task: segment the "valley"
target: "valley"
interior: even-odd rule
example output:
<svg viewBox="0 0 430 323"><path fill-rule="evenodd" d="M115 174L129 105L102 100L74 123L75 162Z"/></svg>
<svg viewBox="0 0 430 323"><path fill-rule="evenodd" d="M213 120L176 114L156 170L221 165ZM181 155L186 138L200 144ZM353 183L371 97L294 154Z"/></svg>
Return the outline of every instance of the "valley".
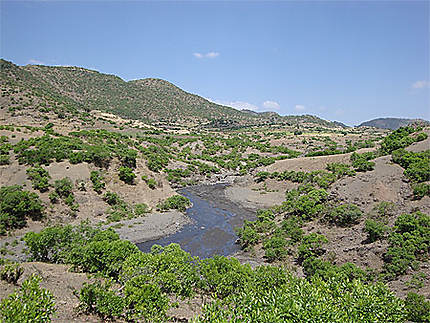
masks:
<svg viewBox="0 0 430 323"><path fill-rule="evenodd" d="M0 111L0 235L2 312L11 309L8 296L29 281L49 291L55 304L46 307L47 316L58 322L138 321L143 322L290 322L318 321L325 322L423 322L429 319L430 277L429 253L430 249L430 127L419 120L393 131L369 127L346 127L312 116L280 116L276 114L254 114L215 104L161 80L149 79L126 82L115 76L75 67L21 66L2 60Z"/></svg>

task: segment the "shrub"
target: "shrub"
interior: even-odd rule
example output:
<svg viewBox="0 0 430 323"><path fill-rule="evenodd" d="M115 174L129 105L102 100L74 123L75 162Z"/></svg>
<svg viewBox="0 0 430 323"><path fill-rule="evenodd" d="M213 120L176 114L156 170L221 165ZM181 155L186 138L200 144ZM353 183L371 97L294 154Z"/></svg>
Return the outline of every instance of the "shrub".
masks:
<svg viewBox="0 0 430 323"><path fill-rule="evenodd" d="M425 196L430 196L430 184L424 183L420 183L413 186L413 190L414 198L416 199L420 199L424 197Z"/></svg>
<svg viewBox="0 0 430 323"><path fill-rule="evenodd" d="M35 193L31 193L27 191L23 191L21 186L15 185L17 186L8 186L0 188L0 235L5 234L7 230L24 227L28 216L34 220L38 220L42 218L44 208L40 199Z"/></svg>
<svg viewBox="0 0 430 323"><path fill-rule="evenodd" d="M330 222L334 223L339 226L344 227L350 226L357 223L359 219L363 216L363 212L354 204L344 204L334 208L329 212L327 216Z"/></svg>
<svg viewBox="0 0 430 323"><path fill-rule="evenodd" d="M91 171L90 175L90 179L93 185L93 188L96 193L101 194L102 191L105 187L104 179L100 172L98 171Z"/></svg>
<svg viewBox="0 0 430 323"><path fill-rule="evenodd" d="M73 190L73 186L72 181L68 178L67 177L62 179L54 181L54 187L55 191L61 198L65 198L74 193L71 191Z"/></svg>
<svg viewBox="0 0 430 323"><path fill-rule="evenodd" d="M119 169L119 178L124 182L128 184L133 184L133 182L136 177L136 176L131 168L126 166L121 166Z"/></svg>
<svg viewBox="0 0 430 323"><path fill-rule="evenodd" d="M25 322L51 322L51 317L55 312L54 296L47 289L40 288L39 284L41 280L38 276L32 275L22 283L21 289L11 294L0 302L0 317L4 323Z"/></svg>
<svg viewBox="0 0 430 323"><path fill-rule="evenodd" d="M300 245L298 248L298 254L299 260L303 261L304 260L311 257L318 257L325 253L325 251L322 247L323 244L328 242L328 239L323 235L315 233L311 233L304 236Z"/></svg>
<svg viewBox="0 0 430 323"><path fill-rule="evenodd" d="M430 247L430 217L427 215L420 212L417 212L412 214L401 214L396 220L393 232L391 232L388 239L389 243L389 247L384 257L384 269L390 279L398 275L405 274L410 267L416 269L418 262L428 259Z"/></svg>
<svg viewBox="0 0 430 323"><path fill-rule="evenodd" d="M126 282L124 289L125 302L126 302L128 308L127 319L134 321L140 321L143 319L144 322L163 322L167 317L166 312L169 306L169 299L160 289L157 285L147 283L146 276L138 276Z"/></svg>
<svg viewBox="0 0 430 323"><path fill-rule="evenodd" d="M119 196L117 193L111 192L106 192L103 197L103 200L107 203L112 206L121 204L123 201Z"/></svg>
<svg viewBox="0 0 430 323"><path fill-rule="evenodd" d="M265 256L268 260L270 262L277 260L284 259L287 254L288 249L287 248L287 241L282 233L275 233L273 236L263 242L263 248L265 251Z"/></svg>
<svg viewBox="0 0 430 323"><path fill-rule="evenodd" d="M1 266L0 267L0 279L12 284L16 285L18 280L22 275L24 271L22 267L17 263L6 263Z"/></svg>
<svg viewBox="0 0 430 323"><path fill-rule="evenodd" d="M214 257L202 260L200 263L200 272L202 279L203 289L218 297L223 298L233 294L240 293L251 280L252 278L252 268L248 265L241 265L237 259L233 258L229 259L221 256L214 256Z"/></svg>
<svg viewBox="0 0 430 323"><path fill-rule="evenodd" d="M239 242L242 248L243 249L248 251L252 249L252 247L258 243L259 239L259 235L254 228L254 222L247 221L245 220L244 224L241 228L237 229L237 233L239 238Z"/></svg>
<svg viewBox="0 0 430 323"><path fill-rule="evenodd" d="M48 190L50 185L49 184L49 179L51 178L47 170L46 170L41 167L35 167L31 168L28 168L26 172L29 178L32 182L32 185L33 189L38 190L41 192L44 192Z"/></svg>
<svg viewBox="0 0 430 323"><path fill-rule="evenodd" d="M286 192L286 200L281 207L286 210L290 214L296 215L300 217L304 220L310 220L324 210L324 203L327 199L328 195L324 189L316 189L308 185L306 185L293 190Z"/></svg>
<svg viewBox="0 0 430 323"><path fill-rule="evenodd" d="M79 296L80 305L79 306L80 310L89 313L93 313L99 315L102 319L119 317L122 315L125 308L125 303L124 299L119 296L113 291L109 289L110 284L106 283L94 282L96 283L85 283L80 291Z"/></svg>
<svg viewBox="0 0 430 323"><path fill-rule="evenodd" d="M365 222L365 226L363 230L368 234L368 241L370 242L374 242L374 241L383 239L385 234L388 230L388 227L387 227L382 223L376 220L371 219L367 219Z"/></svg>
<svg viewBox="0 0 430 323"><path fill-rule="evenodd" d="M134 206L134 211L135 215L140 216L146 213L150 212L150 210L147 204L143 203L139 203Z"/></svg>
<svg viewBox="0 0 430 323"><path fill-rule="evenodd" d="M426 300L424 296L411 292L409 292L405 300L405 308L408 316L407 319L413 322L430 322L430 302Z"/></svg>
<svg viewBox="0 0 430 323"><path fill-rule="evenodd" d="M161 210L162 211L166 211L171 209L175 209L183 212L187 210L185 209L191 205L191 201L187 198L183 196L179 195L174 195L174 196L167 198L164 202L160 203L157 205L157 209Z"/></svg>
<svg viewBox="0 0 430 323"><path fill-rule="evenodd" d="M403 302L399 299L382 284L369 285L357 280L350 281L346 280L340 280L335 278L327 280L317 277L307 280L293 277L291 274L286 276L286 282L275 288L246 288L233 295L227 304L216 300L204 306L202 313L195 321L200 322L307 322L395 322L399 323L405 321L405 314Z"/></svg>
<svg viewBox="0 0 430 323"><path fill-rule="evenodd" d="M375 155L372 153L368 153L358 154L354 152L351 156L350 158L352 162L352 165L355 170L355 171L362 172L370 171L374 169L375 164L374 162L370 162L369 160L375 158Z"/></svg>

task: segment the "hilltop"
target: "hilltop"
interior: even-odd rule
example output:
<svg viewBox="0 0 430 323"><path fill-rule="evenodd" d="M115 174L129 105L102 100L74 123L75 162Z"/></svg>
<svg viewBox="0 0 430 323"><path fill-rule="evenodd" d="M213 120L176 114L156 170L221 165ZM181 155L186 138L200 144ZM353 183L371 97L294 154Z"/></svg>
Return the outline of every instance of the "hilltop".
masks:
<svg viewBox="0 0 430 323"><path fill-rule="evenodd" d="M55 109L63 114L68 113L88 112L96 110L111 113L124 118L139 120L156 125L172 127L177 126L204 126L209 127L232 128L246 126L270 124L309 123L320 126L335 127L333 123L314 116L280 116L275 113L264 113L254 114L241 111L211 102L200 96L185 91L167 81L154 78L126 81L115 75L104 74L99 72L79 67L72 67L33 65L19 66L4 60L0 60L0 79L2 84L17 87L22 91L28 91L37 96L45 98Z"/></svg>
<svg viewBox="0 0 430 323"><path fill-rule="evenodd" d="M419 125L426 126L430 125L430 122L426 120L420 119L393 118L376 118L378 119L373 119L362 123L358 126L360 127L364 126L384 129L388 129L395 130L401 127L405 127L406 126L416 124L414 125Z"/></svg>

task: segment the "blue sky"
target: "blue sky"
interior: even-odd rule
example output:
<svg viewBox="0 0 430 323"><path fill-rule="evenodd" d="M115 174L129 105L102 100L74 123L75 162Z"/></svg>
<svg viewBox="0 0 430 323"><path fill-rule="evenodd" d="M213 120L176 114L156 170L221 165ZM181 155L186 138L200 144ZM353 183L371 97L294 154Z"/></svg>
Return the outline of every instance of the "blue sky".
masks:
<svg viewBox="0 0 430 323"><path fill-rule="evenodd" d="M3 1L1 5L1 57L17 64L76 65L120 76L126 80L150 77L165 79L184 89L223 104L260 111L269 110L285 115L294 114L314 114L330 120L337 120L353 125L372 118L389 116L430 119L429 44L429 1L423 1L326 1L260 1L211 2L207 1L169 2L150 1Z"/></svg>

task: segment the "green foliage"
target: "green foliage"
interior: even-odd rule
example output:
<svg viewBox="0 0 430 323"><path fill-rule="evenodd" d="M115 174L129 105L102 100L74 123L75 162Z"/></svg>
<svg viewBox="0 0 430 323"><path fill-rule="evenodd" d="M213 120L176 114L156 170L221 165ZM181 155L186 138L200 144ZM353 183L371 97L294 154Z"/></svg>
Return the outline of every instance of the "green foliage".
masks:
<svg viewBox="0 0 430 323"><path fill-rule="evenodd" d="M362 172L370 171L374 169L375 163L368 160L370 160L376 158L375 154L373 152L369 152L361 154L355 153L355 152L351 155L350 159L352 163L352 167L353 167L355 171Z"/></svg>
<svg viewBox="0 0 430 323"><path fill-rule="evenodd" d="M93 190L99 194L101 194L102 191L105 187L104 179L102 175L99 171L91 171L90 175L90 179L93 185Z"/></svg>
<svg viewBox="0 0 430 323"><path fill-rule="evenodd" d="M430 196L430 184L424 183L421 183L413 185L413 190L414 198L416 199L420 199L424 197L425 196Z"/></svg>
<svg viewBox="0 0 430 323"><path fill-rule="evenodd" d="M430 217L427 215L420 212L417 212L412 214L401 214L396 220L393 232L391 232L388 239L389 245L387 252L384 256L384 269L389 279L399 275L405 274L410 267L417 269L418 262L428 259L430 247Z"/></svg>
<svg viewBox="0 0 430 323"><path fill-rule="evenodd" d="M327 163L326 169L334 174L335 174L338 179L344 176L353 176L355 175L355 171L351 169L349 165L340 163L329 163L328 165Z"/></svg>
<svg viewBox="0 0 430 323"><path fill-rule="evenodd" d="M259 235L256 231L254 227L254 222L249 221L245 221L242 227L237 229L237 234L239 238L239 242L242 248L243 249L247 251L252 250L253 246L257 244L259 240Z"/></svg>
<svg viewBox="0 0 430 323"><path fill-rule="evenodd" d="M26 191L23 191L21 186L15 185L17 186L6 186L0 188L0 235L4 234L9 230L24 227L28 217L34 220L38 220L42 218L44 209L42 203L37 194Z"/></svg>
<svg viewBox="0 0 430 323"><path fill-rule="evenodd" d="M414 138L409 135L419 130L409 126L405 127L402 127L394 131L385 137L384 138L381 143L381 152L384 154L389 154L395 150L406 147L417 141L423 140L424 136L420 135Z"/></svg>
<svg viewBox="0 0 430 323"><path fill-rule="evenodd" d="M430 322L430 302L426 300L424 296L411 292L409 292L405 300L405 307L407 314L407 319L413 322Z"/></svg>
<svg viewBox="0 0 430 323"><path fill-rule="evenodd" d="M171 209L175 209L184 212L191 204L190 200L187 198L183 196L179 195L174 195L174 196L167 198L164 202L160 203L157 205L157 209L161 210L162 211L167 211Z"/></svg>
<svg viewBox="0 0 430 323"><path fill-rule="evenodd" d="M296 278L291 275L286 275L285 282L281 282L279 287L272 288L246 288L235 294L229 299L227 303L216 300L209 304L204 306L202 315L197 318L196 322L259 322L263 323L284 322L404 322L405 316L403 302L399 299L382 284L368 285L356 280L351 281L334 279L324 280L318 277L307 280Z"/></svg>
<svg viewBox="0 0 430 323"><path fill-rule="evenodd" d="M16 285L18 280L22 275L24 271L22 267L17 263L10 262L6 262L0 266L0 279L12 284Z"/></svg>
<svg viewBox="0 0 430 323"><path fill-rule="evenodd" d="M288 246L287 241L284 235L281 231L278 231L268 239L264 241L263 246L264 251L265 249L265 257L269 260L267 261L271 262L275 260L280 260L286 257L288 251L287 246Z"/></svg>
<svg viewBox="0 0 430 323"><path fill-rule="evenodd" d="M237 259L233 258L229 259L225 257L215 256L214 257L202 260L200 263L200 273L202 277L203 290L207 291L216 296L222 298L239 293L245 288L252 278L252 268L248 265L241 265Z"/></svg>
<svg viewBox="0 0 430 323"><path fill-rule="evenodd" d="M346 227L351 226L357 223L359 219L363 216L363 212L356 205L352 204L345 204L338 206L329 211L329 212L326 216L329 221L337 225L342 227Z"/></svg>
<svg viewBox="0 0 430 323"><path fill-rule="evenodd" d="M47 290L40 287L39 284L41 280L38 276L32 275L22 283L21 289L11 294L0 302L0 317L2 321L6 323L25 322L51 322L51 317L55 312L54 296Z"/></svg>
<svg viewBox="0 0 430 323"><path fill-rule="evenodd" d="M109 289L110 285L109 283L104 283L97 282L93 283L85 283L80 291L79 296L80 305L79 306L81 311L88 313L93 313L99 315L103 319L119 317L121 316L125 308L125 300L113 291Z"/></svg>
<svg viewBox="0 0 430 323"><path fill-rule="evenodd" d="M135 215L140 216L146 213L149 213L150 211L150 210L147 204L143 203L139 203L134 206L134 211Z"/></svg>
<svg viewBox="0 0 430 323"><path fill-rule="evenodd" d="M128 184L133 184L133 182L136 177L136 176L131 168L126 166L121 166L119 169L119 178L124 182Z"/></svg>
<svg viewBox="0 0 430 323"><path fill-rule="evenodd" d="M147 184L150 189L155 189L157 185L157 183L155 179L154 178L150 178L146 175L142 175L142 180L144 180L146 184Z"/></svg>
<svg viewBox="0 0 430 323"><path fill-rule="evenodd" d="M315 233L311 233L304 236L300 245L298 248L298 252L299 260L302 261L312 257L318 257L326 252L325 251L322 246L323 244L328 242L328 239L323 235Z"/></svg>
<svg viewBox="0 0 430 323"><path fill-rule="evenodd" d="M304 220L308 220L312 219L322 212L325 208L324 204L328 196L327 192L323 189L316 189L311 186L303 186L296 189L291 190L286 193L286 201L282 205L282 209L288 213L299 217Z"/></svg>
<svg viewBox="0 0 430 323"><path fill-rule="evenodd" d="M62 179L54 181L54 187L55 191L61 198L65 198L74 193L71 191L73 190L73 186L72 181L68 178L67 177Z"/></svg>
<svg viewBox="0 0 430 323"><path fill-rule="evenodd" d="M430 149L423 152L409 152L403 149L400 149L392 152L392 158L393 162L398 164L405 169L404 174L412 181L418 183L430 181Z"/></svg>
<svg viewBox="0 0 430 323"><path fill-rule="evenodd" d="M128 282L134 279L137 282L159 286L160 290L164 293L172 293L181 296L188 297L193 296L197 287L200 286L200 279L197 262L197 258L190 257L190 254L184 251L176 244L171 244L165 247L155 245L153 246L150 253L136 253L127 258L122 267L122 271L120 277L120 281L124 283ZM133 285L132 281L130 284Z"/></svg>
<svg viewBox="0 0 430 323"><path fill-rule="evenodd" d="M58 226L46 228L39 233L30 232L25 235L24 239L31 259L35 261L42 261L46 262L71 264L76 269L92 273L99 273L111 277L117 277L122 263L129 255L138 252L137 247L128 241L119 240L119 236L112 230L106 230L94 229L85 224L76 227L68 226Z"/></svg>
<svg viewBox="0 0 430 323"><path fill-rule="evenodd" d="M381 222L376 220L371 219L367 219L365 222L365 226L363 230L368 234L368 238L366 239L370 242L373 242L384 238L385 234L388 230L388 227L384 225L385 224Z"/></svg>

